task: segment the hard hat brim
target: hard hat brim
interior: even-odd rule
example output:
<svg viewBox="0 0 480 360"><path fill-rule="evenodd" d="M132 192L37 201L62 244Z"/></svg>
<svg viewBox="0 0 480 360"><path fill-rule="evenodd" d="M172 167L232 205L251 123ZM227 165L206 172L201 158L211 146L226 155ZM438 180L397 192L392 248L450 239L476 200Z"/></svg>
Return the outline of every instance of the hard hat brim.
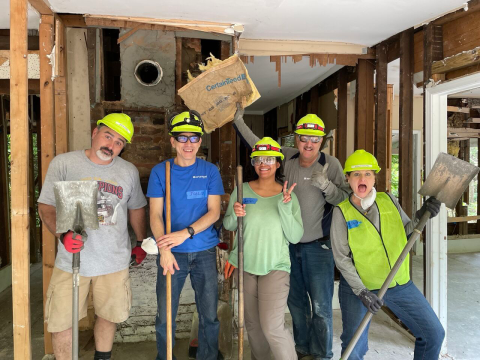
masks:
<svg viewBox="0 0 480 360"><path fill-rule="evenodd" d="M299 135L317 136L321 136L321 137L325 136L325 133L322 131L318 130L302 129L297 129L299 130L295 130L295 133Z"/></svg>
<svg viewBox="0 0 480 360"><path fill-rule="evenodd" d="M284 155L281 153L275 151L271 151L253 151L250 157L252 158L262 156L267 156L280 157L283 162L284 158Z"/></svg>

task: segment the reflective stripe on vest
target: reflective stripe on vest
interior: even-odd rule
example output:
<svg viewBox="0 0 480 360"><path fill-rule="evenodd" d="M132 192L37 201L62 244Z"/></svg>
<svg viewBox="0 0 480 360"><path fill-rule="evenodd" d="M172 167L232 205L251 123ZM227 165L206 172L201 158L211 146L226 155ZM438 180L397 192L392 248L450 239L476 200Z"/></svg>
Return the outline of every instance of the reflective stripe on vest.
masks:
<svg viewBox="0 0 480 360"><path fill-rule="evenodd" d="M378 232L375 226L360 212L352 205L349 198L340 203L338 206L341 210L347 223L348 233L348 241L352 254L354 264L359 275L364 285L370 290L380 289L403 249L407 241L406 235L400 213L388 194L380 192L377 193L375 202L379 210L380 228L380 232ZM393 280L390 284L389 288L396 286L405 284L410 280L409 271L409 257L408 255Z"/></svg>

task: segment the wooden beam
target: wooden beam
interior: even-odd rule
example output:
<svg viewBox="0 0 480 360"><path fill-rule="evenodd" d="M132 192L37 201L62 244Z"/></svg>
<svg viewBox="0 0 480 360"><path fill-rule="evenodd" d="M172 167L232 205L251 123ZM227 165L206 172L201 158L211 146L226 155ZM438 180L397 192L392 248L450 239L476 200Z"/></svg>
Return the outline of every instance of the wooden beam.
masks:
<svg viewBox="0 0 480 360"><path fill-rule="evenodd" d="M37 12L41 15L52 15L54 14L52 10L50 5L47 0L30 0L28 1Z"/></svg>
<svg viewBox="0 0 480 360"><path fill-rule="evenodd" d="M369 60L359 60L357 67L356 97L355 98L355 150L359 149L363 149L373 154L374 150L374 67L374 63Z"/></svg>
<svg viewBox="0 0 480 360"><path fill-rule="evenodd" d="M183 72L182 69L182 42L183 44L182 38L178 37L174 40L176 40L176 49L175 72L175 86L176 90L175 92L176 96L175 97L177 107L182 105L182 100L180 96L178 94L178 90L183 86L182 79Z"/></svg>
<svg viewBox="0 0 480 360"><path fill-rule="evenodd" d="M477 48L471 50L462 52L458 54L439 61L435 61L432 66L432 74L444 74L448 72L461 69L480 64L480 47L475 47Z"/></svg>
<svg viewBox="0 0 480 360"><path fill-rule="evenodd" d="M317 84L310 89L310 102L311 106L310 113L318 115L319 103L319 88Z"/></svg>
<svg viewBox="0 0 480 360"><path fill-rule="evenodd" d="M79 14L56 14L62 21L65 27L87 27L84 16Z"/></svg>
<svg viewBox="0 0 480 360"><path fill-rule="evenodd" d="M447 106L447 111L450 112L465 113L470 114L470 108L461 107L453 106Z"/></svg>
<svg viewBox="0 0 480 360"><path fill-rule="evenodd" d="M375 110L375 155L382 171L376 175L376 187L378 191L383 192L387 191L387 176L388 148L387 150L388 137L392 134L388 134L387 101L387 69L388 65L387 58L387 45L381 42L376 49L376 85L375 89L376 93Z"/></svg>
<svg viewBox="0 0 480 360"><path fill-rule="evenodd" d="M442 25L462 18L474 12L478 12L480 9L480 1L478 0L470 0L468 3L467 8L463 8L451 13L445 15L431 22L435 25Z"/></svg>
<svg viewBox="0 0 480 360"><path fill-rule="evenodd" d="M87 38L86 42L88 57L88 73L89 89L89 93L90 105L93 107L96 103L96 87L97 83L96 72L96 46L97 34L96 36L97 29L89 28L87 31Z"/></svg>
<svg viewBox="0 0 480 360"><path fill-rule="evenodd" d="M66 58L66 52L65 48L66 46L66 42L65 37L66 39L65 27L62 21L59 17L55 17L55 75L60 77L65 76L66 70L66 64L65 66Z"/></svg>
<svg viewBox="0 0 480 360"><path fill-rule="evenodd" d="M27 0L10 0L10 72L11 76L10 81L10 118L15 120L10 123L11 147L11 215L12 237L12 287L13 323L14 359L32 360L31 337L30 286L29 212L28 203L28 159L29 149L28 126L28 76L27 72L28 64L27 54L28 46L27 14L28 6Z"/></svg>
<svg viewBox="0 0 480 360"><path fill-rule="evenodd" d="M452 128L448 127L447 130L447 138L454 140L458 140L460 138L479 138L480 136L480 129L470 128Z"/></svg>
<svg viewBox="0 0 480 360"><path fill-rule="evenodd" d="M413 211L413 137L413 43L414 29L411 28L401 33L400 38L400 88L399 97L400 101L399 120L400 137L399 146L399 190L400 204L407 215L412 219Z"/></svg>
<svg viewBox="0 0 480 360"><path fill-rule="evenodd" d="M198 21L175 19L158 19L142 17L116 16L103 15L99 16L86 14L85 17L85 21L87 25L107 26L105 25L98 25L101 23L106 24L110 21L115 21L146 24L148 25L165 26L165 31L172 28L175 30L191 30L221 34L226 36L225 29L230 27L234 24L228 23ZM127 27L132 28L137 26L119 26L122 27Z"/></svg>
<svg viewBox="0 0 480 360"><path fill-rule="evenodd" d="M41 156L40 160L41 184L43 184L46 176L49 165L55 154L55 136L54 113L54 87L51 79L52 75L52 65L48 57L52 52L54 44L54 17L45 15L40 19L42 20L39 27L40 45L40 80L41 84L40 95L40 120ZM44 225L42 228L42 253L43 275L43 308L45 311L46 299L46 295L53 269L55 260L55 237ZM53 354L51 335L47 330L47 324L44 322L44 340L45 354Z"/></svg>
<svg viewBox="0 0 480 360"><path fill-rule="evenodd" d="M31 95L36 95L40 94L40 80L38 79L28 79L28 94ZM10 80L8 79L0 79L0 94L7 95L11 94L10 93Z"/></svg>
<svg viewBox="0 0 480 360"><path fill-rule="evenodd" d="M337 128L336 151L336 155L342 166L345 164L347 152L347 133L348 129L347 114L348 99L347 96L347 88L348 84L347 79L347 68L343 68L337 72L338 76L337 81L338 85L337 102L338 109L337 110Z"/></svg>
<svg viewBox="0 0 480 360"><path fill-rule="evenodd" d="M139 25L137 25L137 26L126 33L117 39L117 44L119 44L129 37L135 33L139 30Z"/></svg>

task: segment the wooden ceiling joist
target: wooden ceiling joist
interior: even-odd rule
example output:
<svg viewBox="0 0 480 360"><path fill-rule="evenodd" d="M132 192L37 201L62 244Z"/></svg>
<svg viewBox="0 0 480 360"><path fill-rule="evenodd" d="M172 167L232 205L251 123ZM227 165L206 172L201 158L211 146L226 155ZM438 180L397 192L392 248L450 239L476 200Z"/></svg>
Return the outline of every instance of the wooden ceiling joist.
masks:
<svg viewBox="0 0 480 360"><path fill-rule="evenodd" d="M458 140L466 138L480 138L480 129L466 128L453 128L449 127L448 129L447 127L447 135L448 139L453 140Z"/></svg>
<svg viewBox="0 0 480 360"><path fill-rule="evenodd" d="M135 28L140 24L145 24L149 30L190 30L213 33L233 35L233 31L230 33L228 29L234 30L242 32L244 26L227 23L200 21L173 19L157 19L141 17L114 16L104 15L87 15L85 17L85 22L87 26L98 26ZM151 28L152 24L156 28Z"/></svg>
<svg viewBox="0 0 480 360"><path fill-rule="evenodd" d="M30 0L28 1L37 12L41 15L53 15L54 13L52 10L50 5L47 0Z"/></svg>
<svg viewBox="0 0 480 360"><path fill-rule="evenodd" d="M364 55L369 58L376 58L365 45L338 42L318 41L283 40L242 39L239 40L239 46L238 50L240 54L251 56L282 56L289 55L312 54L333 54L356 55Z"/></svg>

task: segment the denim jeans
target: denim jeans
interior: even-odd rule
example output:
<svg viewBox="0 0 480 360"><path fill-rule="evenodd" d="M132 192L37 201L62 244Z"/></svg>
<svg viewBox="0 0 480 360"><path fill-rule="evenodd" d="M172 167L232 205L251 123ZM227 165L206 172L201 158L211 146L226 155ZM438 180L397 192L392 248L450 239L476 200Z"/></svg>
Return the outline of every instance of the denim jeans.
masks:
<svg viewBox="0 0 480 360"><path fill-rule="evenodd" d="M195 298L199 319L198 346L197 359L202 360L217 360L218 348L219 322L217 318L218 288L216 262L216 247L204 251L189 253L173 253L180 269L176 271L171 277L172 293L172 306L173 332L172 347L174 344L175 330L176 326L175 321L179 304L180 294L184 285L187 275L190 274L190 278L193 289L195 293ZM156 359L161 360L166 360L166 278L163 274L163 270L159 263L159 256L157 262L158 268L156 292L157 294L157 312L155 328L156 328L157 349L158 353Z"/></svg>
<svg viewBox="0 0 480 360"><path fill-rule="evenodd" d="M439 355L445 334L444 330L436 315L423 295L416 287L411 280L406 285L398 285L393 288L388 289L383 299L385 303L392 311L410 330L416 338L414 353L414 360L438 360ZM344 352L359 325L367 311L360 299L353 292L345 279L341 276L339 291L339 299L342 313L343 331L341 336L342 346L342 353ZM368 349L368 334L369 324L361 336L348 360L362 360ZM372 291L376 293L379 291Z"/></svg>
<svg viewBox="0 0 480 360"><path fill-rule="evenodd" d="M313 355L315 360L331 359L333 355L332 348L333 336L332 313L332 302L334 287L334 263L330 240L325 241L297 244L290 244L291 273L290 290L287 303L293 320L293 330L296 349L299 353Z"/></svg>

